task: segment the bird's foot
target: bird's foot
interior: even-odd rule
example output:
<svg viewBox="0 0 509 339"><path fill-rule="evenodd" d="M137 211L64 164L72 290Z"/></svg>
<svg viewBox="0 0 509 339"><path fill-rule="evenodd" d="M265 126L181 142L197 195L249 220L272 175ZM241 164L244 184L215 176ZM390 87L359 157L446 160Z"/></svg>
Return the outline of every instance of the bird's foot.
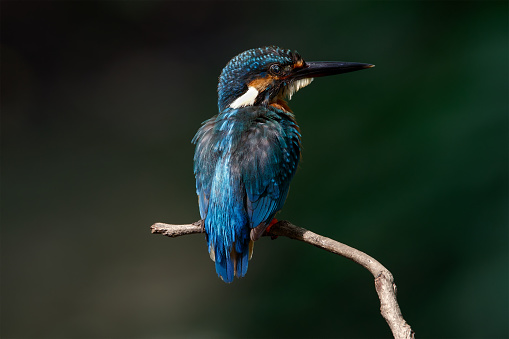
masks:
<svg viewBox="0 0 509 339"><path fill-rule="evenodd" d="M268 227L266 228L266 232L269 233L272 226L278 222L279 221L275 218L273 218L273 219L270 223ZM271 239L274 240L278 238L278 236L272 235L271 234Z"/></svg>

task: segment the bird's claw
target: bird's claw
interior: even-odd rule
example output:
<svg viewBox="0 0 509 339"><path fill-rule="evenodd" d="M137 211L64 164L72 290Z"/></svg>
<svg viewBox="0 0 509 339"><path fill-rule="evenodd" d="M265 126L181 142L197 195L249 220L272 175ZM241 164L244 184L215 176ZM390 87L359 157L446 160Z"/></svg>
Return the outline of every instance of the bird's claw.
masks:
<svg viewBox="0 0 509 339"><path fill-rule="evenodd" d="M275 218L273 218L269 225L266 229L266 233L268 234L273 225L277 223L279 221ZM271 240L274 240L278 238L278 236L276 235L271 235Z"/></svg>

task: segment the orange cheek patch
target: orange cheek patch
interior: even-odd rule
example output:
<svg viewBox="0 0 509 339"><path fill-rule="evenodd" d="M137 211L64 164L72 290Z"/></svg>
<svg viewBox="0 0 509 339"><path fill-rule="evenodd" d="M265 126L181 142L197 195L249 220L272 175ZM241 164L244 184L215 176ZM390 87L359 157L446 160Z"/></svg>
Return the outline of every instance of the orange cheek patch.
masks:
<svg viewBox="0 0 509 339"><path fill-rule="evenodd" d="M248 86L256 88L259 92L261 92L267 88L269 84L271 84L274 80L274 78L270 75L265 78L259 78L252 81L248 84Z"/></svg>

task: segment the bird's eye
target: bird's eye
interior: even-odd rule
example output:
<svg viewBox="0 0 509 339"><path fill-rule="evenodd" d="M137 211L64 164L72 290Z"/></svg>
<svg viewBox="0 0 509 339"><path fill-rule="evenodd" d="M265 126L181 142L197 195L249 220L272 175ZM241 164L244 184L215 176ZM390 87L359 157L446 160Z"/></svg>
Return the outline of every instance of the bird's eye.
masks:
<svg viewBox="0 0 509 339"><path fill-rule="evenodd" d="M270 67L270 69L271 73L275 75L279 75L282 74L283 69L282 68L280 65L276 64L272 64Z"/></svg>

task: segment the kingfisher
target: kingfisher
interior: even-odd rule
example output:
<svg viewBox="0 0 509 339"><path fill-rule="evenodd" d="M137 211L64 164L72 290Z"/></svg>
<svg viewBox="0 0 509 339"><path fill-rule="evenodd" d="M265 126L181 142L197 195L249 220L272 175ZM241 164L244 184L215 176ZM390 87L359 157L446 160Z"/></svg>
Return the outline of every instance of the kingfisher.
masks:
<svg viewBox="0 0 509 339"><path fill-rule="evenodd" d="M248 50L236 56L228 62L219 76L218 93L218 114L203 123L193 139L195 145L194 169L200 214L210 256L214 262L217 274L225 283L231 283L235 277L244 277L253 252L254 242L271 226L276 222L275 215L283 206L300 159L301 147L301 134L293 113L287 103L298 90L310 84L313 78L350 72L370 68L375 65L353 62L305 62L298 52L274 46L268 46Z"/></svg>

